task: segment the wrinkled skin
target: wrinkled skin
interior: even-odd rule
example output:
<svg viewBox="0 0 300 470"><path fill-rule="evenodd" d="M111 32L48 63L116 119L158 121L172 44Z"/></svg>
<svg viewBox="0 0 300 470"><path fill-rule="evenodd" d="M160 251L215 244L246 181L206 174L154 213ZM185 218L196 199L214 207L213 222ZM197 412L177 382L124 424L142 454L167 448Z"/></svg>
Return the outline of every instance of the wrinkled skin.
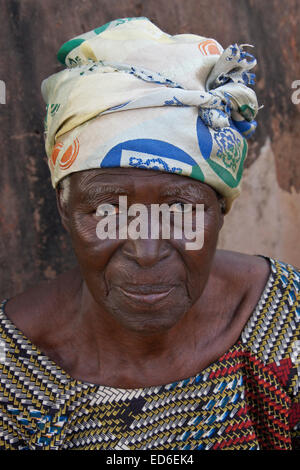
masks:
<svg viewBox="0 0 300 470"><path fill-rule="evenodd" d="M207 185L186 177L151 170L115 168L79 172L71 175L69 200L65 204L59 189L57 195L58 207L64 227L69 233L79 265L69 272L8 302L6 312L19 328L48 355L75 378L94 383L125 388L133 388L167 383L194 375L215 360L237 341L242 329L253 310L266 283L269 273L269 266L266 259L229 252L216 251L218 236L223 223L223 216L216 192ZM187 203L204 204L204 246L199 250L185 250L185 239L114 239L98 240L96 226L99 219L96 213L97 205L107 203L117 205L119 196L127 194L128 203L159 204ZM22 317L18 313L22 301L28 314ZM148 299L152 292L153 302L142 300ZM101 194L96 195L97 188L102 188ZM111 187L103 192L105 184ZM166 195L172 190L175 195Z"/></svg>
<svg viewBox="0 0 300 470"><path fill-rule="evenodd" d="M79 174L73 175L71 183L71 196L68 208L61 208L64 224L70 235L83 277L97 307L102 309L101 314L113 318L125 328L144 334L160 333L173 327L200 297L206 283L216 246L218 234L223 220L216 195L213 189L196 181L191 182L190 178L167 174L161 174L156 171L123 169L114 168L113 171L89 172L85 175ZM96 234L96 225L100 218L94 215L98 205L105 203L116 204L119 196L110 193L104 194L91 201L86 201L86 195L103 183L115 185L126 193L129 205L134 202L148 205L153 204L181 202L205 204L205 242L202 250L185 250L186 239L173 240L155 239L99 240ZM171 293L162 302L150 306L132 301L118 287L131 287L135 285L151 287L164 286L168 289L173 288ZM182 191L182 197L162 196L164 192L174 188L174 181ZM120 179L116 184L117 175Z"/></svg>

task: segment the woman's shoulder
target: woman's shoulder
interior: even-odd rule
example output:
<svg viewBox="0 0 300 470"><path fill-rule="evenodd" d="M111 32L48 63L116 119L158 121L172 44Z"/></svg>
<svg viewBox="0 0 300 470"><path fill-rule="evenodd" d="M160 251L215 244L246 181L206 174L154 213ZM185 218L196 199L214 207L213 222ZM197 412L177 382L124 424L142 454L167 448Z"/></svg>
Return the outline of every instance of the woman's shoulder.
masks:
<svg viewBox="0 0 300 470"><path fill-rule="evenodd" d="M216 250L215 263L217 269L223 271L225 276L232 278L232 276L240 280L244 279L247 283L251 278L255 278L263 283L268 277L270 273L271 258L261 255L252 255L244 253L227 250Z"/></svg>
<svg viewBox="0 0 300 470"><path fill-rule="evenodd" d="M270 263L270 275L254 311L244 328L241 335L241 340L246 350L264 364L268 369L273 371L291 397L299 395L300 334L300 270L291 264L272 258L267 258Z"/></svg>
<svg viewBox="0 0 300 470"><path fill-rule="evenodd" d="M51 280L44 280L16 295L3 300L2 305L5 310L5 316L21 331L33 340L42 337L46 331L51 329L51 324L57 325L57 316L66 309L66 306L74 296L74 292L78 289L79 277L78 268L74 268Z"/></svg>
<svg viewBox="0 0 300 470"><path fill-rule="evenodd" d="M250 255L226 251L219 252L219 265L223 276L227 278L227 285L233 286L232 290L236 292L240 289L241 295L244 299L241 319L244 324L242 331L243 340L252 350L266 358L277 359L282 352L282 347L290 349L299 343L300 307L300 270L291 264L271 257L260 255ZM266 355L265 344L272 345L272 353ZM276 355L276 350L281 351Z"/></svg>
<svg viewBox="0 0 300 470"><path fill-rule="evenodd" d="M300 305L300 272L298 268L293 265L274 258L266 258L270 264L270 275L250 320L246 326L243 333L244 340L251 344L251 348L257 352L268 342L268 347L272 346L268 355L264 350L264 359L270 356L277 362L283 354L283 350L290 350L299 345Z"/></svg>
<svg viewBox="0 0 300 470"><path fill-rule="evenodd" d="M272 272L271 268L272 262L270 258L257 255L252 255L226 250L217 250L213 266L212 267L213 276L223 285L223 293L228 299L231 295L233 305L243 305L242 311L242 315L246 320L259 301Z"/></svg>
<svg viewBox="0 0 300 470"><path fill-rule="evenodd" d="M280 283L281 290L292 288L296 295L299 291L300 268L294 265L269 256L265 256L260 254L256 255L247 254L225 250L218 250L216 258L218 268L229 278L231 282L235 280L243 282L250 287L257 287L258 292L266 287L268 280L273 279L276 284Z"/></svg>

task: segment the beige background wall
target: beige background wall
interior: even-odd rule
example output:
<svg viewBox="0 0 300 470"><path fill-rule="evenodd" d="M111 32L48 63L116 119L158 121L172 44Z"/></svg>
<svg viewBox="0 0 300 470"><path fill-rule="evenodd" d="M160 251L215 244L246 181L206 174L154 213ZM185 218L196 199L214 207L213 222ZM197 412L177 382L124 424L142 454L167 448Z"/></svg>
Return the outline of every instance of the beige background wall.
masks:
<svg viewBox="0 0 300 470"><path fill-rule="evenodd" d="M276 161L270 138L268 136L264 145L261 149L256 160L244 173L241 195L235 202L231 212L225 218L225 222L219 238L219 248L227 249L252 254L261 254L277 258L300 267L300 195L292 185L289 192L279 186L276 173Z"/></svg>
<svg viewBox="0 0 300 470"><path fill-rule="evenodd" d="M265 104L258 117L259 127L251 143L246 165L242 194L227 217L220 239L219 247L250 253L270 255L300 266L299 234L300 228L300 106L292 103L292 82L300 79L300 0L213 0L0 0L0 80L5 80L7 92L5 105L0 104L0 143L1 147L0 200L0 297L10 297L40 280L51 278L72 266L75 262L69 240L59 221L45 157L43 138L43 123L45 107L40 92L41 80L62 68L56 60L56 53L61 44L73 37L117 18L137 16L146 16L169 34L192 33L215 38L225 47L234 42L255 44L254 52L258 60L257 75L257 91L260 104Z"/></svg>

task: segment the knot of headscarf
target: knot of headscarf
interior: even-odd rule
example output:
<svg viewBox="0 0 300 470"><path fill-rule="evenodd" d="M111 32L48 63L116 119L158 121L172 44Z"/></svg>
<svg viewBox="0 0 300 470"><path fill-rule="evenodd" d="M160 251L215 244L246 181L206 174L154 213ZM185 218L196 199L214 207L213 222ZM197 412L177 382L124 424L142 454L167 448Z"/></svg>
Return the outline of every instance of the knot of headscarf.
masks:
<svg viewBox="0 0 300 470"><path fill-rule="evenodd" d="M53 187L69 173L90 169L112 167L133 167L170 172L196 179L211 186L225 198L227 213L240 191L240 182L247 153L246 139L252 135L256 127L255 117L258 110L256 94L248 85L254 84L255 75L250 71L256 64L256 59L244 49L245 45L231 45L224 50L216 40L190 34L170 35L162 31L145 17L116 20L67 42L59 49L58 58L67 68L51 76L42 82L42 93L46 102L45 143Z"/></svg>

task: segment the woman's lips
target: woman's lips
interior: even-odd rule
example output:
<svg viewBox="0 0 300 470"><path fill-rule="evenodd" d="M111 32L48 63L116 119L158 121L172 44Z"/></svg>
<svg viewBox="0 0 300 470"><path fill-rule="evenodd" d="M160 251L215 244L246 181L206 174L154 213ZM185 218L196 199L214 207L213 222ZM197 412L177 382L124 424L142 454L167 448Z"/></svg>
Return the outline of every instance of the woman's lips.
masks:
<svg viewBox="0 0 300 470"><path fill-rule="evenodd" d="M161 288L157 289L157 288L150 289L152 288L148 286L144 288L139 288L137 291L132 288L123 288L118 286L117 288L128 298L136 302L147 304L154 304L166 298L173 290L174 286L171 287L161 292Z"/></svg>

